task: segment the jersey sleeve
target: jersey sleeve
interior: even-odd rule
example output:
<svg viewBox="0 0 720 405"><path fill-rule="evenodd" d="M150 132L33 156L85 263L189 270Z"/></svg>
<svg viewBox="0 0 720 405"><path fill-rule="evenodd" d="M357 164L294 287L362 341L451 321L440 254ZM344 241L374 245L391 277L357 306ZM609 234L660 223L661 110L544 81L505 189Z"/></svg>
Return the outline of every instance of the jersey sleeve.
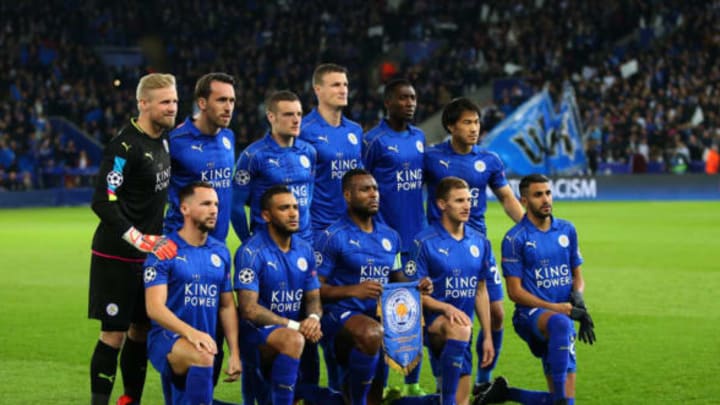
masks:
<svg viewBox="0 0 720 405"><path fill-rule="evenodd" d="M236 272L233 280L235 290L248 290L256 292L259 292L259 277L262 271L261 263L263 262L258 258L258 252L242 246L238 249L235 259L235 264Z"/></svg>
<svg viewBox="0 0 720 405"><path fill-rule="evenodd" d="M393 230L394 238L394 242L393 246L395 250L395 253L393 265L390 272L396 272L403 271L401 252L401 239L398 233Z"/></svg>
<svg viewBox="0 0 720 405"><path fill-rule="evenodd" d="M231 281L232 273L232 262L229 251L226 246L222 246L221 256L224 266L224 280L221 286L221 292L232 292L232 279Z"/></svg>
<svg viewBox="0 0 720 405"><path fill-rule="evenodd" d="M579 247L577 233L575 227L571 225L569 234L570 244L569 246L570 250L570 268L574 269L581 265L584 261L581 254Z"/></svg>
<svg viewBox="0 0 720 405"><path fill-rule="evenodd" d="M317 276L317 264L316 255L311 251L310 260L307 261L311 264L305 274L304 287L304 291L311 291L320 289L320 284L319 280Z"/></svg>
<svg viewBox="0 0 720 405"><path fill-rule="evenodd" d="M479 275L479 279L486 279L493 278L494 282L499 284L501 282L498 272L496 260L493 252L491 244L489 240L485 239L484 242L484 254L482 267Z"/></svg>
<svg viewBox="0 0 720 405"><path fill-rule="evenodd" d="M517 233L512 234L508 233L504 238L502 244L502 257L501 261L503 274L506 277L517 277L522 278L523 272L523 243L521 235Z"/></svg>
<svg viewBox="0 0 720 405"><path fill-rule="evenodd" d="M428 261L425 244L419 239L415 239L411 247L409 260L405 267L405 275L412 280L419 280L429 276Z"/></svg>
<svg viewBox="0 0 720 405"><path fill-rule="evenodd" d="M231 223L236 234L241 241L246 241L250 235L248 220L245 208L249 201L252 190L252 178L255 173L252 167L254 159L252 154L245 150L240 156L236 164L235 173L232 189Z"/></svg>
<svg viewBox="0 0 720 405"><path fill-rule="evenodd" d="M330 234L327 230L320 233L320 237L315 242L315 256L317 268L317 275L323 277L329 277L332 273L336 264L336 258L339 251L336 246L338 238L333 236L337 234Z"/></svg>
<svg viewBox="0 0 720 405"><path fill-rule="evenodd" d="M145 288L146 288L158 285L164 285L168 284L169 275L171 271L172 264L177 259L165 260L161 260L153 255L148 255L144 265L143 279Z"/></svg>
<svg viewBox="0 0 720 405"><path fill-rule="evenodd" d="M362 159L361 159L365 169L372 172L375 168L375 164L377 153L376 149L379 143L376 136L373 136L373 131L364 134L362 142Z"/></svg>
<svg viewBox="0 0 720 405"><path fill-rule="evenodd" d="M133 145L120 133L116 138L111 141L104 150L97 177L96 185L92 200L92 208L101 221L117 231L121 235L133 225L122 213L118 204L118 193L122 189L124 180L130 176L133 162Z"/></svg>
<svg viewBox="0 0 720 405"><path fill-rule="evenodd" d="M505 186L509 184L506 177L503 163L497 154L491 153L492 162L493 170L491 175L488 180L488 184L491 189L495 190Z"/></svg>

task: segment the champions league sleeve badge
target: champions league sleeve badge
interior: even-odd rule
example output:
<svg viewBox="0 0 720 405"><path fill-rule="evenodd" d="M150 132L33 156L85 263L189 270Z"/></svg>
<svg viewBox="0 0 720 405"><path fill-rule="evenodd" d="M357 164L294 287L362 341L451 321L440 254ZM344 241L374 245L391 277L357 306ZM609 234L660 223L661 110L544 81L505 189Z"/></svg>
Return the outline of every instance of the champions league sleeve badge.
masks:
<svg viewBox="0 0 720 405"><path fill-rule="evenodd" d="M405 283L390 283L385 285L379 299L378 314L381 318L384 330L383 345L386 363L394 369L406 375L412 371L418 364L422 355L422 329L423 323L420 292L417 288L417 282L407 282Z"/></svg>

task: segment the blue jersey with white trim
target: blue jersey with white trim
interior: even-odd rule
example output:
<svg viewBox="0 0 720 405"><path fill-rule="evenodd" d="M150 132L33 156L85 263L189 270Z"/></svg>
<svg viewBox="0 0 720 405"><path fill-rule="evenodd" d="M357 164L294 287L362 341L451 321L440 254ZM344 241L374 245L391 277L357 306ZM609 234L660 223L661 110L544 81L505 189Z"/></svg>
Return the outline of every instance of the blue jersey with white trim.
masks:
<svg viewBox="0 0 720 405"><path fill-rule="evenodd" d="M319 289L320 285L317 276L314 253L311 245L295 234L291 237L290 251L284 253L271 238L267 230L263 229L259 231L238 249L235 256L235 270L234 285L237 290L247 290L257 292L259 304L280 316L299 321L302 317L300 311L305 293Z"/></svg>
<svg viewBox="0 0 720 405"><path fill-rule="evenodd" d="M232 224L239 238L244 242L250 237L251 230L255 230L257 226L265 223L261 216L260 201L262 194L273 185L282 184L287 186L296 198L298 203L300 228L298 233L302 238L311 243L312 239L312 231L310 225L310 208L312 200L316 166L316 151L310 144L295 138L292 146L282 148L268 133L263 138L251 144L241 153L237 161L233 185ZM246 218L245 205L250 205L250 229Z"/></svg>
<svg viewBox="0 0 720 405"><path fill-rule="evenodd" d="M402 132L394 131L388 124L386 120L382 120L377 126L365 134L363 140L363 162L367 170L371 172L377 181L381 199L380 210L378 219L397 231L401 238L401 252L409 251L412 238L425 227L425 215L423 207L423 157L425 145L425 136L422 130L410 124L407 130Z"/></svg>
<svg viewBox="0 0 720 405"><path fill-rule="evenodd" d="M507 232L502 243L502 262L503 275L521 278L523 288L536 297L552 303L568 302L572 288L573 278L572 270L581 265L583 261L579 248L575 227L568 221L552 217L552 225L548 231L540 231L525 215L522 220ZM528 308L516 304L516 309Z"/></svg>
<svg viewBox="0 0 720 405"><path fill-rule="evenodd" d="M194 328L214 337L218 320L218 311L220 304L220 294L225 293L232 293L231 280L231 261L229 252L224 243L209 236L203 246L191 246L175 232L166 236L177 243L178 248L177 255L171 260L160 260L155 255L149 254L145 262L144 277L145 288L163 284L167 285L166 307L180 319ZM153 320L152 329L164 328Z"/></svg>
<svg viewBox="0 0 720 405"><path fill-rule="evenodd" d="M459 154L453 150L450 141L447 141L429 148L425 154L425 170L424 175L428 190L427 209L427 216L429 224L439 221L441 214L435 202L436 198L435 194L438 183L447 176L454 176L465 180L469 185L472 199L471 204L471 214L468 224L486 234L485 213L487 206L486 190L489 186L493 191L508 184L504 171L504 165L498 156L494 153L483 149L478 146L474 146L469 154Z"/></svg>
<svg viewBox="0 0 720 405"><path fill-rule="evenodd" d="M430 277L433 282L433 290L432 297L442 302L448 303L461 310L473 320L474 314L474 306L478 281L484 281L493 271L497 273L496 266L490 243L483 234L471 227L465 226L463 239L457 240L452 237L440 223L434 223L419 233L414 239L410 259L404 269L406 276L418 279Z"/></svg>
<svg viewBox="0 0 720 405"><path fill-rule="evenodd" d="M225 240L229 230L232 199L232 179L235 158L234 153L235 138L231 130L224 128L214 135L204 134L195 126L191 118L187 118L182 124L169 133L169 146L172 171L168 196L169 204L166 214L164 225L165 233L176 231L182 227L184 220L179 208L178 193L182 188L195 181L205 181L211 183L218 196L219 203L216 227L209 234L219 240Z"/></svg>
<svg viewBox="0 0 720 405"><path fill-rule="evenodd" d="M302 119L300 138L314 147L317 153L317 163L316 178L311 209L311 215L312 227L314 231L322 231L345 214L347 208L342 193L341 181L343 176L348 170L363 167L361 160L361 145L362 129L359 124L343 116L339 126L335 127L326 122L315 108Z"/></svg>
<svg viewBox="0 0 720 405"><path fill-rule="evenodd" d="M326 284L337 286L357 285L367 280L374 280L384 285L389 282L390 273L401 270L400 261L399 236L396 231L381 223L374 221L373 231L369 233L363 231L346 215L326 229L315 242L315 247L318 264L318 275L326 278ZM338 301L323 303L327 311L341 311L352 310L362 312L369 316L375 316L377 302L373 299L346 298Z"/></svg>

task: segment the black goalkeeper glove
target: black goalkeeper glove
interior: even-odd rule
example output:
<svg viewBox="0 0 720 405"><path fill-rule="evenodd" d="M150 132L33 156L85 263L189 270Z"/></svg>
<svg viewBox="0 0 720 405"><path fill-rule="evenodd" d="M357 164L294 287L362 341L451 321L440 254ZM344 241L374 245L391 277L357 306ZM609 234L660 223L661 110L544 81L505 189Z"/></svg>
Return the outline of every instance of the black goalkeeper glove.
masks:
<svg viewBox="0 0 720 405"><path fill-rule="evenodd" d="M586 309L575 306L571 309L570 318L580 322L580 326L578 334L578 339L583 342L592 345L596 341L596 337L594 331L594 323L590 315Z"/></svg>

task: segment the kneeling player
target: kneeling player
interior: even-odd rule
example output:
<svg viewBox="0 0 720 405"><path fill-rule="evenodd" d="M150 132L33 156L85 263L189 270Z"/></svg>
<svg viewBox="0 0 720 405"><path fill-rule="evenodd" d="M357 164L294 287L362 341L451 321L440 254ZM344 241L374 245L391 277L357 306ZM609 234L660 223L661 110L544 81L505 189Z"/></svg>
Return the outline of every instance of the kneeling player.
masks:
<svg viewBox="0 0 720 405"><path fill-rule="evenodd" d="M255 235L239 248L235 258L236 272L234 281L238 296L239 311L242 318L240 331L244 349L243 360L245 368L258 370L257 378L248 380L256 386L243 388L244 394L253 391L254 396L262 403L268 403L270 399L274 405L291 404L296 393L295 387L301 355L306 341L317 343L321 336L320 320L322 313L319 291L320 286L316 275L314 254L311 246L295 234L299 228L298 202L286 186L280 185L271 187L264 192L260 200L262 218L267 222L267 228L258 230ZM307 312L301 322L300 308L302 304ZM267 388L266 380L270 381L272 387ZM248 397L244 399L246 403L251 402Z"/></svg>
<svg viewBox="0 0 720 405"><path fill-rule="evenodd" d="M150 361L162 376L166 403L181 404L210 404L213 397L213 360L217 350L214 334L219 316L225 331L230 353L227 372L230 377L225 381L233 381L239 378L241 370L237 337L238 323L230 281L231 262L229 253L224 244L208 235L217 222L218 196L209 183L195 182L179 191L180 209L184 217L184 224L181 229L167 236L178 245L177 257L161 261L150 255L145 264L144 276L147 312L152 321L152 328L148 336L148 349Z"/></svg>

